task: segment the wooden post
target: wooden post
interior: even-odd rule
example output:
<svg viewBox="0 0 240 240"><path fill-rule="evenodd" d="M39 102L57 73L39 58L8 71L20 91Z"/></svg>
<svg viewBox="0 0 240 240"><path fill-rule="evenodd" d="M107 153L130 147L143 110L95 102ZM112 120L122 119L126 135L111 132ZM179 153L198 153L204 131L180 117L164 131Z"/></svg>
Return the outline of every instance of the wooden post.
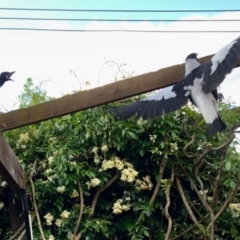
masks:
<svg viewBox="0 0 240 240"><path fill-rule="evenodd" d="M24 186L24 175L23 170L21 166L11 148L4 138L2 132L0 132L0 174L5 181L7 181L7 182L10 187L11 188L6 189L5 193L6 197L4 201L9 208L10 214L11 228L14 234L18 229L24 223L23 219L20 215L22 212L21 204L21 200L20 196L21 196L20 188Z"/></svg>
<svg viewBox="0 0 240 240"><path fill-rule="evenodd" d="M20 189L25 186L24 185L24 177L23 170L15 155L13 151L7 142L4 138L2 132L0 132L0 174L7 182L14 192L20 196Z"/></svg>

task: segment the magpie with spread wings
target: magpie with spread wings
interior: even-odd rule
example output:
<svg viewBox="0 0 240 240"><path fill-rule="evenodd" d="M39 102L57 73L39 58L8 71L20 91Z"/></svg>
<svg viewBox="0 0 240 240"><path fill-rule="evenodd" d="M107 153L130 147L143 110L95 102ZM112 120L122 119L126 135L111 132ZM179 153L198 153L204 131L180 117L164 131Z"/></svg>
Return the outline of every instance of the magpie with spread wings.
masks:
<svg viewBox="0 0 240 240"><path fill-rule="evenodd" d="M213 136L226 128L226 124L222 120L218 113L217 102L220 96L217 91L217 87L222 83L226 76L226 75L230 73L240 59L240 37L229 43L220 50L208 61L203 64L200 64L197 58L197 54L195 53L188 55L185 61L185 76L181 81L174 85L166 87L151 95L137 102L124 106L113 109L114 115L122 119L126 119L134 116L138 118L142 117L144 119L155 118L175 111L185 105L189 100L196 106L202 114L208 128L210 135Z"/></svg>

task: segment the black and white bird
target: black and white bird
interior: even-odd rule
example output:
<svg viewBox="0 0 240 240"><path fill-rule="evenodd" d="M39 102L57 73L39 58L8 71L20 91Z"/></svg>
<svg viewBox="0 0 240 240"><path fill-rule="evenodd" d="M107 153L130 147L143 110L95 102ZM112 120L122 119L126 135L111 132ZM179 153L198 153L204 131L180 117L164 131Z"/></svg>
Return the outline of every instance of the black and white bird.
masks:
<svg viewBox="0 0 240 240"><path fill-rule="evenodd" d="M200 64L197 58L197 54L195 53L188 55L185 61L185 76L181 81L174 85L166 87L155 93L137 102L122 107L114 108L114 115L120 118L125 119L135 116L137 118L141 118L146 119L158 117L175 111L180 108L188 102L188 98L200 110L207 125L210 135L213 136L226 128L226 124L222 120L218 113L217 102L220 96L218 95L217 88L237 64L238 60L240 60L240 37L226 45L219 51L208 61L203 64Z"/></svg>
<svg viewBox="0 0 240 240"><path fill-rule="evenodd" d="M5 82L8 81L13 81L11 78L11 76L16 72L2 72L0 75L0 87L2 87Z"/></svg>

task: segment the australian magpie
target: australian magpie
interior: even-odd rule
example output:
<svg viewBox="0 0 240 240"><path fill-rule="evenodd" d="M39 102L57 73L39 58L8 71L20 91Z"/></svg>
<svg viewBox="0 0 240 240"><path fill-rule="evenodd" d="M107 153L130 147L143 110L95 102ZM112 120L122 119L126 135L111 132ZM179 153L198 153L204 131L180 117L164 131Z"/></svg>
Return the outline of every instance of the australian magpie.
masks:
<svg viewBox="0 0 240 240"><path fill-rule="evenodd" d="M11 76L16 72L2 72L0 75L0 87L2 87L5 82L8 81L13 81L11 78Z"/></svg>
<svg viewBox="0 0 240 240"><path fill-rule="evenodd" d="M220 96L218 95L217 88L237 64L238 60L240 60L240 36L238 38L229 43L220 50L208 61L203 64L200 64L195 53L188 55L185 61L185 77L175 85L169 86L139 101L122 107L116 108L113 110L115 115L120 118L125 119L135 116L137 118L141 118L145 119L158 117L175 111L187 103L189 99L198 107L203 116L207 124L210 135L213 136L226 128L226 124L222 120L218 113L217 105L217 101Z"/></svg>

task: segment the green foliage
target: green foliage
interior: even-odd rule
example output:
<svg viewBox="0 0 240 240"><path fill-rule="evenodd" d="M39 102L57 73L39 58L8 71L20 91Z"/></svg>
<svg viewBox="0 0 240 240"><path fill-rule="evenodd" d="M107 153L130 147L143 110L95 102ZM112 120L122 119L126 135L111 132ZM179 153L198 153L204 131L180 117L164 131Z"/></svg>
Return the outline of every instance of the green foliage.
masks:
<svg viewBox="0 0 240 240"><path fill-rule="evenodd" d="M168 228L168 221L164 214L168 196L171 201L168 210L173 222L170 238L176 237L194 224L183 201L175 180L179 178L186 199L192 209L195 216L201 223L200 228L194 227L184 234L181 239L189 239L200 238L210 233L206 229L210 221L209 215L205 220L201 221L208 212L201 201L200 185L195 171L198 167L197 160L206 149L219 146L228 140L231 134L230 128L239 122L239 116L232 111L223 113L223 118L228 124L228 130L212 138L208 134L205 123L201 123L201 116L191 107L187 106L175 113L156 119L146 121L130 119L125 121L117 120L111 115L110 106L116 106L120 103L113 103L108 106L104 106L87 110L7 132L5 136L26 171L27 192L36 199L45 237L50 240L52 235L58 240L70 238L74 231L79 214L83 210L78 233L81 232L82 239L150 239L164 239ZM202 191L207 193L206 199L216 215L234 188L239 185L239 155L235 148L239 144L235 139L228 149L224 148L218 151L211 151L202 159L198 174L203 184ZM215 223L215 239L240 239L239 217L236 205L227 206ZM23 92L19 98L22 107L27 107L51 99L28 79ZM36 219L33 223L33 230L35 239L41 239ZM182 149L190 142L193 133L196 139L187 149L188 155L196 155L188 158ZM230 200L231 203L239 203L239 193L235 192ZM35 196L32 190L29 177L32 172L35 191ZM32 201L30 205L32 215L34 213L34 206ZM0 239L10 239L4 232ZM0 227L3 231L5 221L1 220ZM225 103L221 108L228 109L230 105ZM135 99L127 99L124 104ZM155 188L159 183L160 189ZM32 168L36 162L36 169ZM194 190L194 183L198 190ZM218 172L221 172L217 181ZM169 181L172 175L173 181ZM82 193L83 203L80 197ZM2 208L1 212L7 211Z"/></svg>
<svg viewBox="0 0 240 240"><path fill-rule="evenodd" d="M28 78L26 82L26 84L24 84L24 91L18 98L18 99L20 103L19 107L22 108L28 107L36 104L50 100L51 98L47 96L47 95L46 91L42 90L39 86L34 86L33 82L31 78Z"/></svg>

